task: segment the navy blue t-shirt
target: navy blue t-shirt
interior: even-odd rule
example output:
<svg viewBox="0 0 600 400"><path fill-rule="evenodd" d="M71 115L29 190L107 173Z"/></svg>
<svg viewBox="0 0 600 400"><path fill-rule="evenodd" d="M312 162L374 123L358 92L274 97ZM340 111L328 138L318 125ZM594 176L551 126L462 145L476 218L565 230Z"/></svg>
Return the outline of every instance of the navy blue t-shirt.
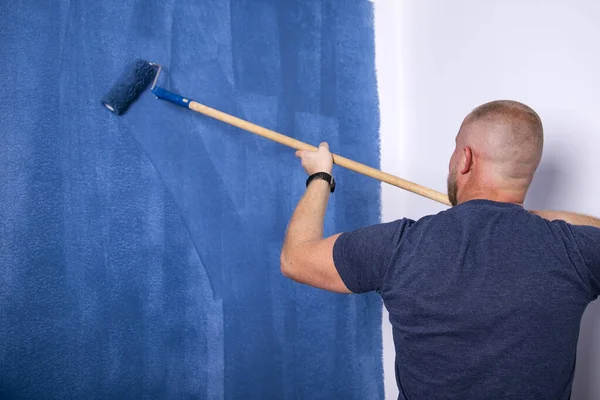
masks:
<svg viewBox="0 0 600 400"><path fill-rule="evenodd" d="M482 200L473 200L416 221L404 219L363 228L342 234L334 245L334 262L346 286L354 293L378 291L390 315L396 352L396 377L401 399L413 400L460 399L516 399L541 400L568 399L571 393L580 323L585 307L600 294L600 229L570 225L562 221L549 221L530 213L518 205Z"/></svg>

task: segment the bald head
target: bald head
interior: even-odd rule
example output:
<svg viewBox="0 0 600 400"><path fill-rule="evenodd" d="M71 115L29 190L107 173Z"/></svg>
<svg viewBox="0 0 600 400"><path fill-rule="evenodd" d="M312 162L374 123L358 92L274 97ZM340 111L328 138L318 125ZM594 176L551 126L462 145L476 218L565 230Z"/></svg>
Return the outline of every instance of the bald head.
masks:
<svg viewBox="0 0 600 400"><path fill-rule="evenodd" d="M456 139L456 148L450 163L449 194L451 202L458 203L458 197L461 191L466 195L512 202L522 203L541 159L543 146L543 128L540 118L534 110L524 104L514 101L502 100L486 103L476 108L464 119Z"/></svg>

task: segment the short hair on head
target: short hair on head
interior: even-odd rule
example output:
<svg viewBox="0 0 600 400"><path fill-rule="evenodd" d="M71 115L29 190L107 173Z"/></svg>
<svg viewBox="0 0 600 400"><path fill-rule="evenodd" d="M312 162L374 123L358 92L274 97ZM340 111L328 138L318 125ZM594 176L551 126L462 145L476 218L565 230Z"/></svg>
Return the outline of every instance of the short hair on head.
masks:
<svg viewBox="0 0 600 400"><path fill-rule="evenodd" d="M541 159L543 146L543 128L540 116L530 107L517 101L507 100L496 100L481 105L472 110L465 119L461 128L465 139L482 160L486 161L487 168L491 168L498 179L517 179L531 181Z"/></svg>
<svg viewBox="0 0 600 400"><path fill-rule="evenodd" d="M480 105L473 110L472 114L477 117L483 116L487 114L494 113L500 113L505 112L508 110L517 110L531 114L539 119L538 114L530 107L523 103L517 101L511 100L495 100Z"/></svg>
<svg viewBox="0 0 600 400"><path fill-rule="evenodd" d="M483 120L509 122L517 122L524 123L534 138L543 142L543 124L537 112L527 105L517 101L511 100L495 100L481 105L475 108L469 115L468 122L473 122L479 120Z"/></svg>

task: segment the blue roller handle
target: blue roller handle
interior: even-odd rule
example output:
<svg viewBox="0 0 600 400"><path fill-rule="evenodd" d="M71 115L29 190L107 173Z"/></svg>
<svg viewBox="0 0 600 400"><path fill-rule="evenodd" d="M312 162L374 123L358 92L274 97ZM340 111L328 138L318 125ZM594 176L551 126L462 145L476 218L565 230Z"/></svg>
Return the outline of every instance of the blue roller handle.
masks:
<svg viewBox="0 0 600 400"><path fill-rule="evenodd" d="M184 97L177 94L164 89L160 87L156 86L151 90L155 95L158 98L180 106L189 109L189 105L192 100Z"/></svg>

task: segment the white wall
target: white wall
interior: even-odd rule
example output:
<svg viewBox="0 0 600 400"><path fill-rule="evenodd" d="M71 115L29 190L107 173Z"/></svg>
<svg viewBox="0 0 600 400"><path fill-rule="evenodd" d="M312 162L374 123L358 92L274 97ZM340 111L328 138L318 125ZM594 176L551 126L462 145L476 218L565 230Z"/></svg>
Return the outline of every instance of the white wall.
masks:
<svg viewBox="0 0 600 400"><path fill-rule="evenodd" d="M455 135L464 116L477 105L494 99L514 99L532 106L544 120L546 139L543 160L526 203L527 208L564 209L600 216L600 158L596 159L600 144L600 2L593 0L550 1L408 0L374 0L376 13L376 49L381 108L382 170L444 192L448 165ZM582 325L573 399L600 399L600 299L587 308ZM443 206L408 192L382 184L383 220L387 221L405 216L416 218L443 210ZM394 351L390 324L384 311L384 360L387 399L395 399L397 395L394 374Z"/></svg>

